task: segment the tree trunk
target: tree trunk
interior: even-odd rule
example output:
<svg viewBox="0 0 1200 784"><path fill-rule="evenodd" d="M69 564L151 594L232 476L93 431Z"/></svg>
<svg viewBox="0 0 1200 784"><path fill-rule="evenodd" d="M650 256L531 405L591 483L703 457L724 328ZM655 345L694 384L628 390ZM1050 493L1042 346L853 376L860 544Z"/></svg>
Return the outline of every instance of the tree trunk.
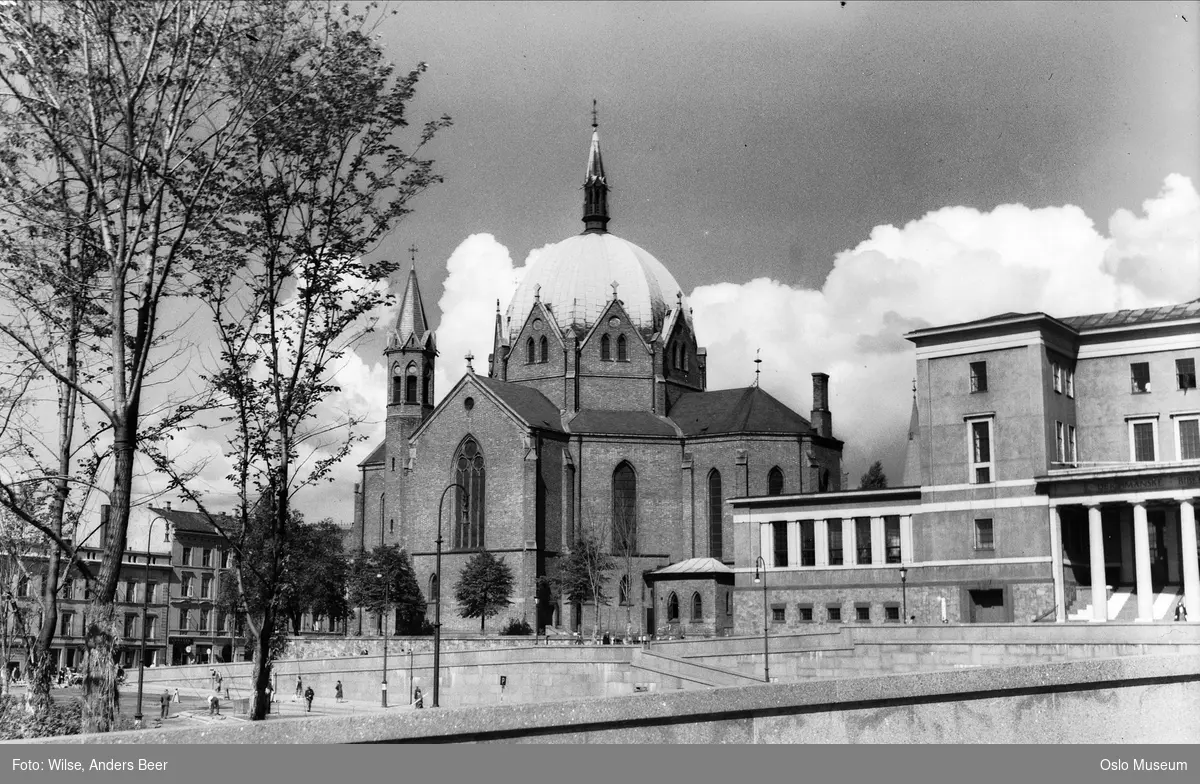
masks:
<svg viewBox="0 0 1200 784"><path fill-rule="evenodd" d="M255 637L252 662L252 691L249 717L251 721L260 721L265 719L269 708L267 697L267 686L270 682L271 672L270 649L274 632L275 620L275 611L268 607L265 612L259 632Z"/></svg>

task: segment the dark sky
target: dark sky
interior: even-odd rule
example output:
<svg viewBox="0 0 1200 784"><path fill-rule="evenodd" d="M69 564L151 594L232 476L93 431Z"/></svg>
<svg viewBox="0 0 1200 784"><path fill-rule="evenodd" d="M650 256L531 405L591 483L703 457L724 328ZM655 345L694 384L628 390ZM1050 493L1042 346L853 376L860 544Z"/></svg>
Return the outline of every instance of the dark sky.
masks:
<svg viewBox="0 0 1200 784"><path fill-rule="evenodd" d="M446 257L471 232L492 232L521 264L529 250L577 233L592 98L599 101L602 144L612 188L613 231L648 249L671 269L687 292L698 285L768 276L788 284L818 289L839 251L853 247L880 224L901 225L948 204L989 210L1000 204L1079 205L1101 230L1115 208L1134 208L1157 192L1165 175L1174 171L1199 181L1197 4L1193 3L700 3L395 3L384 4L385 20L379 30L393 60L402 68L429 62L412 115L416 122L447 112L456 122L431 148L447 182L424 195L381 252L398 257L415 241L427 303L437 301Z"/></svg>

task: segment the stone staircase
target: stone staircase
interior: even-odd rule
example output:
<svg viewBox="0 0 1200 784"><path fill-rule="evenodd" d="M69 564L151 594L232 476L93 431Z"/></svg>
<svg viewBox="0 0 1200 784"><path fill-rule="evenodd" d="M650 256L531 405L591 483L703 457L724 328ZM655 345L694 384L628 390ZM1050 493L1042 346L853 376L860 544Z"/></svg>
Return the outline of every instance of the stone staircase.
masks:
<svg viewBox="0 0 1200 784"><path fill-rule="evenodd" d="M1125 586L1110 590L1107 600L1107 617L1110 622L1135 622L1137 618L1137 604L1136 591L1131 587ZM1152 606L1153 620L1158 621L1172 621L1174 611L1180 592L1179 585L1167 585L1159 592L1155 592ZM1093 616L1093 605L1089 589L1080 588L1079 598L1066 619L1071 622L1090 622Z"/></svg>

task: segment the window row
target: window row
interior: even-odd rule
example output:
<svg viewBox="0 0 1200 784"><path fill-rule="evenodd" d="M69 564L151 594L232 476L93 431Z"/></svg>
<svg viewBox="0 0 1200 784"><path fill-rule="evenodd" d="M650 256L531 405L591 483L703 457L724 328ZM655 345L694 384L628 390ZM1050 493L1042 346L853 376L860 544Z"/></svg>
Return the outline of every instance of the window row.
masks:
<svg viewBox="0 0 1200 784"><path fill-rule="evenodd" d="M674 342L668 348L669 366L674 369L685 373L689 372L689 355L687 351L687 347L681 342Z"/></svg>
<svg viewBox="0 0 1200 784"><path fill-rule="evenodd" d="M1051 372L1053 387L1055 393L1064 394L1072 399L1075 395L1074 386L1074 367L1057 361L1052 360L1051 365Z"/></svg>
<svg viewBox="0 0 1200 784"><path fill-rule="evenodd" d="M625 362L629 361L627 338L623 335L619 335L615 341L616 347L615 359L613 353L613 342L608 334L602 334L600 342L600 357L601 361L614 361Z"/></svg>
<svg viewBox="0 0 1200 784"><path fill-rule="evenodd" d="M1076 434L1076 425L1055 421L1056 452L1056 462L1060 464L1076 464L1078 460Z"/></svg>
<svg viewBox="0 0 1200 784"><path fill-rule="evenodd" d="M853 616L845 617L843 605L832 603L819 607L806 603L796 604L795 620L800 623L814 623L820 620L816 614L822 610L824 614L823 620L828 623L842 623L851 620L858 623L869 623L873 621L872 604L864 602L858 602L853 605ZM885 623L900 623L900 603L889 603L882 604L883 613L882 618ZM780 603L771 605L771 620L773 624L783 624L787 622L787 605Z"/></svg>
<svg viewBox="0 0 1200 784"><path fill-rule="evenodd" d="M178 621L175 630L182 632L190 631L201 632L221 632L228 633L235 630L240 636L241 630L240 619L236 619L233 614L218 612L208 608L179 608L178 613Z"/></svg>
<svg viewBox="0 0 1200 784"><path fill-rule="evenodd" d="M199 592L198 597L196 592L197 582L195 575L184 573L180 579L180 597L208 599L215 598L215 582L212 575L202 575L198 583L199 587Z"/></svg>
<svg viewBox="0 0 1200 784"><path fill-rule="evenodd" d="M690 599L690 622L700 622L704 620L703 601L699 592L693 592ZM680 621L680 601L677 592L671 591L667 599L667 622L676 622ZM733 611L732 602L732 593L726 593L726 615L732 615Z"/></svg>
<svg viewBox="0 0 1200 784"><path fill-rule="evenodd" d="M1128 417L1130 459L1134 462L1157 462L1160 458L1161 452L1159 443L1158 422L1157 416L1151 417ZM1177 460L1200 460L1200 412L1194 414L1180 415L1173 415Z"/></svg>
<svg viewBox="0 0 1200 784"><path fill-rule="evenodd" d="M230 551L212 548L195 548L191 546L183 546L181 550L180 566L199 566L205 568L214 568L218 558L220 562L220 569L230 569L231 557ZM199 549L200 560L198 564L194 562L196 549Z"/></svg>
<svg viewBox="0 0 1200 784"><path fill-rule="evenodd" d="M526 340L526 364L547 363L549 355L549 346L547 337L543 336L535 343L535 339L531 337Z"/></svg>
<svg viewBox="0 0 1200 784"><path fill-rule="evenodd" d="M123 636L127 639L140 637L139 622L140 616L135 614L126 614L124 618L123 631ZM157 616L147 614L146 621L145 638L152 639L158 636L159 630Z"/></svg>
<svg viewBox="0 0 1200 784"><path fill-rule="evenodd" d="M911 554L906 552L902 530L902 517L898 515L886 515L881 517L830 518L821 520L777 521L765 524L765 535L770 537L764 550L772 555L767 565L774 567L798 567L898 564L911 559Z"/></svg>
<svg viewBox="0 0 1200 784"><path fill-rule="evenodd" d="M402 403L415 404L423 401L428 404L432 404L431 393L432 376L427 367L422 375L416 363L410 363L401 375L398 365L393 367L392 376L392 392L391 403L396 404ZM418 389L420 385L422 395L418 398Z"/></svg>
<svg viewBox="0 0 1200 784"><path fill-rule="evenodd" d="M1185 391L1197 388L1197 378L1195 362L1195 358L1181 358L1175 360L1177 389ZM1131 394L1143 394L1151 392L1151 385L1150 366L1148 362L1136 362L1130 364L1131 382Z"/></svg>

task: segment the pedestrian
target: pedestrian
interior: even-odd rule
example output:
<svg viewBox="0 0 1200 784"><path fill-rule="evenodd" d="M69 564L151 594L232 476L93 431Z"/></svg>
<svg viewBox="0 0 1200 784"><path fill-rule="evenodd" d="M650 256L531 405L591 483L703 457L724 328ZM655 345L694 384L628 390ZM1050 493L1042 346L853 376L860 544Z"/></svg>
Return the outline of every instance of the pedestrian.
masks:
<svg viewBox="0 0 1200 784"><path fill-rule="evenodd" d="M304 697L306 704L306 712L311 712L312 702L315 696L314 691L310 685L304 692Z"/></svg>
<svg viewBox="0 0 1200 784"><path fill-rule="evenodd" d="M1174 619L1178 622L1187 622L1187 610L1184 601L1184 597L1180 597L1176 607Z"/></svg>
<svg viewBox="0 0 1200 784"><path fill-rule="evenodd" d="M215 690L220 693L222 689L223 680L223 676L219 673L215 673Z"/></svg>
<svg viewBox="0 0 1200 784"><path fill-rule="evenodd" d="M160 697L160 720L165 720L169 718L170 712L171 694L169 689L164 689L163 693Z"/></svg>
<svg viewBox="0 0 1200 784"><path fill-rule="evenodd" d="M219 704L219 695L214 691L208 696L209 708L209 715L220 715Z"/></svg>
<svg viewBox="0 0 1200 784"><path fill-rule="evenodd" d="M303 694L303 689L302 678L298 673L295 690L294 700L300 698Z"/></svg>
<svg viewBox="0 0 1200 784"><path fill-rule="evenodd" d="M423 708L423 697L421 689L417 687L414 692L414 706L419 709Z"/></svg>
<svg viewBox="0 0 1200 784"><path fill-rule="evenodd" d="M175 687L173 695L173 700L176 704L180 703L180 695L178 687Z"/></svg>
<svg viewBox="0 0 1200 784"><path fill-rule="evenodd" d="M342 683L339 679L336 684L335 689L336 702L341 703L343 700L343 688Z"/></svg>

